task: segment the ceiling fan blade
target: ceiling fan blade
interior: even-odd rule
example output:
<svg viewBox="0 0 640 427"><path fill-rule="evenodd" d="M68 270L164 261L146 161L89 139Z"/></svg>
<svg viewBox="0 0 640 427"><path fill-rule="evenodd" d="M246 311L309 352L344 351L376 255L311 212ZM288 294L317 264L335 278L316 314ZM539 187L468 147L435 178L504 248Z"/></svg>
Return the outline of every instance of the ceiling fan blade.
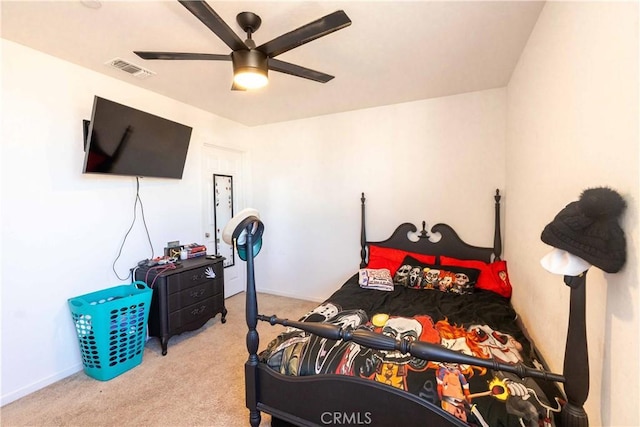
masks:
<svg viewBox="0 0 640 427"><path fill-rule="evenodd" d="M350 25L351 21L344 11L340 10L335 12L278 37L255 48L264 53L269 57L272 58L285 52Z"/></svg>
<svg viewBox="0 0 640 427"><path fill-rule="evenodd" d="M307 68L286 62L271 58L268 58L268 64L269 70L276 71L299 77L304 78L318 82L325 83L334 78L333 76Z"/></svg>
<svg viewBox="0 0 640 427"><path fill-rule="evenodd" d="M218 54L192 53L161 52L133 51L135 54L144 59L149 60L210 60L231 61L231 54L224 55Z"/></svg>
<svg viewBox="0 0 640 427"><path fill-rule="evenodd" d="M243 41L224 21L205 1L191 1L179 0L180 3L212 31L226 44L234 51L239 50L246 50L248 49Z"/></svg>

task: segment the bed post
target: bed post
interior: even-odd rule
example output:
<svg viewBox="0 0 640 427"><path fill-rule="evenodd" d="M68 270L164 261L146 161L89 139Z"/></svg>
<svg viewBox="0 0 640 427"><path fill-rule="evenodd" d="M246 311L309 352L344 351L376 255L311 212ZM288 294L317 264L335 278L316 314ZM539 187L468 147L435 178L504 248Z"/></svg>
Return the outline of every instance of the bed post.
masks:
<svg viewBox="0 0 640 427"><path fill-rule="evenodd" d="M563 372L565 379L564 390L567 397L567 402L564 406L561 413L561 427L589 427L588 417L583 407L589 392L589 368L587 339L585 319L586 291L586 271L578 276L564 276L564 282L571 288L569 321L568 326Z"/></svg>
<svg viewBox="0 0 640 427"><path fill-rule="evenodd" d="M366 246L366 237L365 214L365 203L366 199L363 192L361 198L361 234L360 238L361 246L361 259L360 268L365 268L367 264L366 259L367 255Z"/></svg>
<svg viewBox="0 0 640 427"><path fill-rule="evenodd" d="M246 339L246 344L249 355L248 359L245 364L245 381L246 405L250 412L249 419L251 427L258 427L262 418L257 408L257 391L258 387L257 382L257 377L258 359L257 352L259 344L259 336L256 328L258 312L255 284L254 268L253 239L252 232L253 222L247 226L246 241L247 251L246 269L247 273L246 308L246 321L248 328Z"/></svg>
<svg viewBox="0 0 640 427"><path fill-rule="evenodd" d="M494 226L494 260L501 260L502 247L501 228L500 210L500 206L501 196L497 188L494 196L495 202L495 213L494 217L495 221Z"/></svg>

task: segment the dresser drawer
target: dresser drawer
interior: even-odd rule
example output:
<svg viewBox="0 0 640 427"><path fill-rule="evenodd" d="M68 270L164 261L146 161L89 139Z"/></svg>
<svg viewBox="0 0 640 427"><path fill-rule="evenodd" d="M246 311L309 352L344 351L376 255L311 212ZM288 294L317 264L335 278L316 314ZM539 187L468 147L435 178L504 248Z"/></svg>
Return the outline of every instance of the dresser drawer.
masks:
<svg viewBox="0 0 640 427"><path fill-rule="evenodd" d="M216 263L203 266L179 272L179 273L171 275L167 277L167 293L172 294L192 287L213 280L207 273L207 271L213 271L213 277L218 278L223 276L223 268L221 263Z"/></svg>
<svg viewBox="0 0 640 427"><path fill-rule="evenodd" d="M168 311L171 313L184 307L186 307L213 296L224 292L223 280L219 279L207 279L204 283L198 284L182 291L173 293L168 296Z"/></svg>
<svg viewBox="0 0 640 427"><path fill-rule="evenodd" d="M169 314L169 329L174 332L178 332L182 330L184 326L194 322L207 320L212 317L224 307L224 298L223 294L219 294L203 300L174 312Z"/></svg>
<svg viewBox="0 0 640 427"><path fill-rule="evenodd" d="M193 259L183 260L177 268L173 269L162 266L155 268L142 267L135 270L136 280L143 280L153 286L153 293L149 316L149 335L160 338L163 356L167 354L168 341L171 336L185 332L197 330L221 312L221 323L225 323L227 311L224 298L224 278L223 257L201 257Z"/></svg>

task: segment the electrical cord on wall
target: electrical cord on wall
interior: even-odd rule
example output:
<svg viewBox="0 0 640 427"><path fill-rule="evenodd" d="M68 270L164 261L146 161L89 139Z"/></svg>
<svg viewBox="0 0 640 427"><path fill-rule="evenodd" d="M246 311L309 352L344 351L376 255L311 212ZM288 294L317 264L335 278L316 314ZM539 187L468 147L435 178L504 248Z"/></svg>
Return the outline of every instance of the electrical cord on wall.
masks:
<svg viewBox="0 0 640 427"><path fill-rule="evenodd" d="M154 259L154 249L151 241L150 236L146 222L144 213L144 209L142 201L140 197L140 186L139 177L136 177L136 197L134 202L133 211L133 220L123 239L121 246L120 246L118 254L112 264L112 268L117 278L123 281L133 277L133 270L130 270L130 275L124 278L120 277L116 269L115 265L120 257L127 238L132 229L135 224L137 217L137 208L138 202L140 205L141 215L147 237L150 247L151 251L151 255L150 259Z"/></svg>

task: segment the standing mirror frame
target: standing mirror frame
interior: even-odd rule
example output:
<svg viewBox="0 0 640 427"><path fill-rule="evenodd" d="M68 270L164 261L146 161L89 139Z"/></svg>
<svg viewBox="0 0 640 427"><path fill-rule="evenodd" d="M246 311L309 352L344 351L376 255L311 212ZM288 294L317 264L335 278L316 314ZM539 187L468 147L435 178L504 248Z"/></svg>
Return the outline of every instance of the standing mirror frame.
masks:
<svg viewBox="0 0 640 427"><path fill-rule="evenodd" d="M235 265L234 249L233 245L229 245L222 240L222 231L227 223L234 217L233 200L233 177L229 175L225 175L213 174L214 186L214 210L215 238L216 246L215 251L216 255L225 257L223 264L224 267L229 267Z"/></svg>

